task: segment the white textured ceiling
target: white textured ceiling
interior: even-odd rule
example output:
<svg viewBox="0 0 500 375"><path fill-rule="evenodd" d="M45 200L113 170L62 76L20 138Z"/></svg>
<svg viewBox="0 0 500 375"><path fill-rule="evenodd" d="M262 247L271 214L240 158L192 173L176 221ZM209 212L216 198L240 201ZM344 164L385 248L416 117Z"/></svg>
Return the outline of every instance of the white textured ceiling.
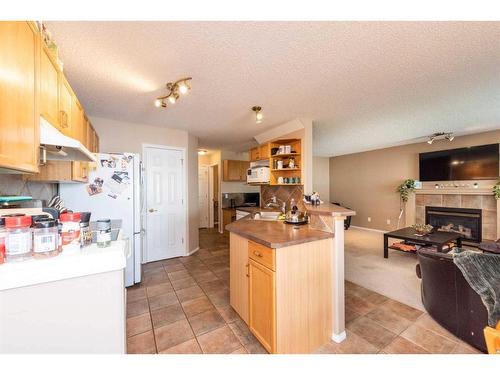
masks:
<svg viewBox="0 0 500 375"><path fill-rule="evenodd" d="M329 156L355 152L409 142L436 131L454 131L461 133L500 128L500 22L47 22L59 49L68 78L89 115L187 130L200 137L200 146L237 148L251 141L254 135L294 118L313 118L315 155ZM153 102L165 83L187 75L193 76L192 93L167 110L155 108ZM249 108L259 104L264 108L265 121L257 126Z"/></svg>

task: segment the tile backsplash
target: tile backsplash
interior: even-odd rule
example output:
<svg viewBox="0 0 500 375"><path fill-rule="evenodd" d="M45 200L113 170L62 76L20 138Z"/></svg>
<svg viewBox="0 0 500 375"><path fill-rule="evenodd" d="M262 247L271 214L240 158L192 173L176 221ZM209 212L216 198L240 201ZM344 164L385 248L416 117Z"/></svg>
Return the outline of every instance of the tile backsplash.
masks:
<svg viewBox="0 0 500 375"><path fill-rule="evenodd" d="M271 196L276 196L276 198L286 203L288 211L290 209L289 205L292 198L294 199L300 211L304 211L305 207L303 201L303 186L292 185L292 186L282 186L262 185L261 188L261 206L265 205L273 197Z"/></svg>
<svg viewBox="0 0 500 375"><path fill-rule="evenodd" d="M57 193L57 184L53 183L46 183L38 182L24 181L22 175L18 174L0 174L0 195L25 195L32 196L33 198L47 201Z"/></svg>

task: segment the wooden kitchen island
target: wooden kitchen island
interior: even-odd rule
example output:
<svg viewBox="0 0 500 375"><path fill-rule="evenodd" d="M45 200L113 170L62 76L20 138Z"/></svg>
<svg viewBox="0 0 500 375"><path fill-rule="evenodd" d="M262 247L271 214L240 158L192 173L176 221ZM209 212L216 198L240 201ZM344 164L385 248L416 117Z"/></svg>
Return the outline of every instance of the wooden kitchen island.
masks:
<svg viewBox="0 0 500 375"><path fill-rule="evenodd" d="M336 252L341 251L343 260L343 225L341 235L337 234L342 240L342 246L336 246L336 234L312 224L300 226L287 225L280 221L252 220L250 216L225 226L230 233L230 304L244 321L255 336L270 353L313 353L317 348L335 338L337 328L345 338L344 323L343 262L341 266L341 281L338 281L338 257ZM335 217L330 211L326 216Z"/></svg>
<svg viewBox="0 0 500 375"><path fill-rule="evenodd" d="M330 249L332 238L330 233L312 230L306 226L296 229L281 222L249 220L241 220L226 226L230 233L230 304L249 327L251 331L270 353L309 353L329 340L331 331L331 292ZM260 240L266 236L270 241Z"/></svg>

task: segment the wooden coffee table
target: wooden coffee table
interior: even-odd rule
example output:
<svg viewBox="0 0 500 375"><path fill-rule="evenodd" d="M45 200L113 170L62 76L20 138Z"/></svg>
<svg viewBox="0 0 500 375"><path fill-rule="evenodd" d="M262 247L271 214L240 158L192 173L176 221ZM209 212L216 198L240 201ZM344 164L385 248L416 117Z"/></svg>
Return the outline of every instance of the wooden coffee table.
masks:
<svg viewBox="0 0 500 375"><path fill-rule="evenodd" d="M428 246L432 245L436 246L438 252L442 252L443 246L451 242L455 242L458 247L462 247L462 238L460 234L451 232L440 231L436 231L424 236L418 236L416 231L411 226L390 232L384 234L384 258L388 258L388 239L391 238L404 240L409 244ZM391 248L394 250L403 251L402 249Z"/></svg>

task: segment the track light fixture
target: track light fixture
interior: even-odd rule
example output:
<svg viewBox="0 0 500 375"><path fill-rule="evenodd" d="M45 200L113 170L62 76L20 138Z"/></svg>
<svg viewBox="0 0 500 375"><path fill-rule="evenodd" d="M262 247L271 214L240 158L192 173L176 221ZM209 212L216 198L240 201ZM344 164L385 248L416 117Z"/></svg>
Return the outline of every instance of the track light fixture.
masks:
<svg viewBox="0 0 500 375"><path fill-rule="evenodd" d="M167 108L167 101L171 104L175 104L181 95L187 94L191 89L191 87L189 83L192 79L192 77L187 77L179 80L175 82L170 82L166 84L167 94L163 96L157 98L154 103L156 107L160 107Z"/></svg>
<svg viewBox="0 0 500 375"><path fill-rule="evenodd" d="M449 132L448 133L442 132L438 132L429 136L427 142L429 144L434 144L432 143L436 140L445 139L451 142L452 141L454 140L454 137L453 133Z"/></svg>
<svg viewBox="0 0 500 375"><path fill-rule="evenodd" d="M255 112L255 120L257 124L260 124L262 122L263 118L262 108L259 106L254 106L250 109Z"/></svg>

